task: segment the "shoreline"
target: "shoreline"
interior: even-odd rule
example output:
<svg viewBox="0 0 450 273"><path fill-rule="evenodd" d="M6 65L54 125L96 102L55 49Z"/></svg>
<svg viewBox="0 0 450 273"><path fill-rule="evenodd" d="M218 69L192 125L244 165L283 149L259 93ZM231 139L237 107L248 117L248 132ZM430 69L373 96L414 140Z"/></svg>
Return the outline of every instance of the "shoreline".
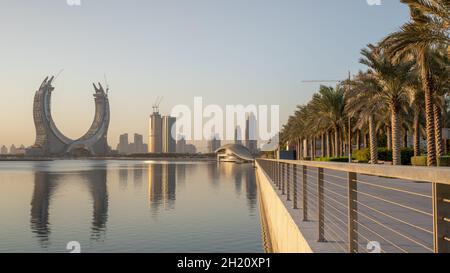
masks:
<svg viewBox="0 0 450 273"><path fill-rule="evenodd" d="M151 161L171 161L176 162L189 161L193 162L197 161L204 162L216 162L218 158L212 157L185 157L187 158L180 157L176 158L168 157L147 157L149 158L141 157L82 157L78 158L0 158L0 163L5 162L36 162L67 161L83 160L90 161Z"/></svg>

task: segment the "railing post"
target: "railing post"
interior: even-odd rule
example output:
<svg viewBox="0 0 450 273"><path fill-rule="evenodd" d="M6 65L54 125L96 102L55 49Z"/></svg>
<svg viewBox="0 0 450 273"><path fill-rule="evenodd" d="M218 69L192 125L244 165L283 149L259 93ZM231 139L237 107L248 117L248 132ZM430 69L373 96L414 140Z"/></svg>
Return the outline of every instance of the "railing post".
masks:
<svg viewBox="0 0 450 273"><path fill-rule="evenodd" d="M270 162L271 172L271 177L274 184L276 184L275 175L275 166L274 168L275 163L274 162Z"/></svg>
<svg viewBox="0 0 450 273"><path fill-rule="evenodd" d="M297 194L298 189L297 172L297 166L295 163L293 166L293 209L298 209L298 198Z"/></svg>
<svg viewBox="0 0 450 273"><path fill-rule="evenodd" d="M450 185L439 184L437 183L432 183L433 210L433 241L434 249L435 253L450 253Z"/></svg>
<svg viewBox="0 0 450 273"><path fill-rule="evenodd" d="M308 221L308 206L307 187L307 168L304 164L302 167L303 177L302 176L303 187L302 192L303 214L303 221Z"/></svg>
<svg viewBox="0 0 450 273"><path fill-rule="evenodd" d="M285 191L286 176L285 171L285 164L283 163L281 164L282 178L282 182L281 187L282 195L285 195L286 194Z"/></svg>
<svg viewBox="0 0 450 273"><path fill-rule="evenodd" d="M287 201L291 201L290 194L290 181L291 176L290 171L291 167L290 164L286 164L287 174L287 179L286 183L287 187L286 186L287 190Z"/></svg>
<svg viewBox="0 0 450 273"><path fill-rule="evenodd" d="M349 242L348 249L350 253L354 253L358 251L358 241L357 230L358 226L357 223L358 219L357 208L357 174L352 172L348 173L348 240Z"/></svg>
<svg viewBox="0 0 450 273"><path fill-rule="evenodd" d="M318 242L325 242L324 230L325 226L324 209L324 183L323 179L324 177L323 172L323 168L318 168L318 179L317 183L318 199Z"/></svg>
<svg viewBox="0 0 450 273"><path fill-rule="evenodd" d="M281 165L278 161L277 163L277 186L280 191L281 187L281 172L280 167Z"/></svg>

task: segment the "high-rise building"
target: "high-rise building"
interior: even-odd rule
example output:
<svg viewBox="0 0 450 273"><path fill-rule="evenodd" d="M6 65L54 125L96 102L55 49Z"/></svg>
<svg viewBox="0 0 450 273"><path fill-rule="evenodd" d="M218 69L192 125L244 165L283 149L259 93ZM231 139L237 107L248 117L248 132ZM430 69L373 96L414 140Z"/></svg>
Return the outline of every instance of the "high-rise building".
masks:
<svg viewBox="0 0 450 273"><path fill-rule="evenodd" d="M176 147L176 152L180 154L182 154L186 153L186 141L184 136L181 136L177 142Z"/></svg>
<svg viewBox="0 0 450 273"><path fill-rule="evenodd" d="M256 153L258 149L257 144L258 146L257 138L258 140L257 131L257 124L255 115L251 112L247 117L246 121L245 138L245 146L248 148L251 153Z"/></svg>
<svg viewBox="0 0 450 273"><path fill-rule="evenodd" d="M186 144L185 149L185 154L197 154L197 149L195 145L193 144Z"/></svg>
<svg viewBox="0 0 450 273"><path fill-rule="evenodd" d="M129 153L129 145L128 134L123 134L119 136L121 137L120 138L117 150L118 150L118 153L122 155L125 155Z"/></svg>
<svg viewBox="0 0 450 273"><path fill-rule="evenodd" d="M149 127L149 133L148 152L151 153L162 153L163 149L162 140L162 120L161 116L158 111L156 111L150 116Z"/></svg>
<svg viewBox="0 0 450 273"><path fill-rule="evenodd" d="M147 149L148 150L146 146L143 142L143 136L139 134L134 134L134 142L129 145L129 153L132 154L142 154L147 153Z"/></svg>
<svg viewBox="0 0 450 273"><path fill-rule="evenodd" d="M212 138L209 142L208 147L209 152L211 153L215 153L217 149L219 149L221 146L221 141L218 135L216 134L214 134Z"/></svg>
<svg viewBox="0 0 450 273"><path fill-rule="evenodd" d="M17 149L15 145L13 143L10 147L10 153L11 155L15 155L17 151Z"/></svg>
<svg viewBox="0 0 450 273"><path fill-rule="evenodd" d="M4 145L3 145L0 150L0 154L4 155L8 154L8 148Z"/></svg>
<svg viewBox="0 0 450 273"><path fill-rule="evenodd" d="M234 142L235 144L239 144L242 145L242 139L243 141L242 135L242 131L240 126L236 126L235 131L234 138Z"/></svg>
<svg viewBox="0 0 450 273"><path fill-rule="evenodd" d="M20 147L16 149L15 155L25 155L26 153L26 148L23 144L21 145L20 146Z"/></svg>
<svg viewBox="0 0 450 273"><path fill-rule="evenodd" d="M176 118L175 118L168 116L164 116L162 119L162 152L165 153L175 153L176 151L176 141L173 135L172 130L173 129L175 129L174 126L176 122Z"/></svg>

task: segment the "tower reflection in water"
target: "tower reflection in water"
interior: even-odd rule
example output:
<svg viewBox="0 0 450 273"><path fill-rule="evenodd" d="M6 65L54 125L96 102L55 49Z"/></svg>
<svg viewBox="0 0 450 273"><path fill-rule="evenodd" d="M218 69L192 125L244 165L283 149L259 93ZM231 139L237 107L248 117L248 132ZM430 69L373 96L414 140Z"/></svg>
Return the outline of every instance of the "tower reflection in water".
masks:
<svg viewBox="0 0 450 273"><path fill-rule="evenodd" d="M238 195L246 199L248 208L252 214L257 212L257 191L255 173L252 166L248 164L238 164L192 163L158 163L134 162L129 164L101 162L93 167L89 162L87 171L84 165L81 170L54 172L47 169L37 169L34 173L34 188L31 203L31 230L38 239L42 248L49 248L52 228L50 212L55 208L51 203L61 202L60 195L56 198L55 194L59 188L63 193L72 184L67 181L81 184L86 188L92 202L92 216L90 222L90 240L97 240L106 239L108 216L108 207L110 202L108 192L108 183L112 183L111 196L119 196L113 200L119 203L128 199L126 191L134 190L141 194L133 195L145 197L151 212L154 216L162 213L166 210L174 210L177 196L177 190L182 194L189 191L185 187L198 187L206 192L213 188L216 192L227 191L229 187ZM75 188L75 198L79 198L80 191ZM191 202L197 202L196 197L187 197ZM58 216L56 211L54 223L58 222ZM146 190L143 185L144 181L148 182ZM73 229L69 232L78 232L80 229ZM60 167L51 166L54 171ZM116 187L113 186L118 184L118 192ZM58 237L56 231L54 236ZM80 192L84 194L84 189Z"/></svg>
<svg viewBox="0 0 450 273"><path fill-rule="evenodd" d="M175 204L176 196L176 184L177 164L149 164L148 167L148 196L151 208L153 213L157 213L161 208L168 209L173 209ZM182 170L179 174L183 174Z"/></svg>
<svg viewBox="0 0 450 273"><path fill-rule="evenodd" d="M107 188L106 169L97 169L93 170L85 171L74 173L54 173L42 171L35 172L34 179L34 189L31 204L31 230L38 238L43 248L49 246L51 229L49 211L53 196L60 182L74 176L78 180L86 182L93 204L93 213L91 225L91 238L95 240L100 238L103 233L106 229L106 225L108 217L108 197Z"/></svg>

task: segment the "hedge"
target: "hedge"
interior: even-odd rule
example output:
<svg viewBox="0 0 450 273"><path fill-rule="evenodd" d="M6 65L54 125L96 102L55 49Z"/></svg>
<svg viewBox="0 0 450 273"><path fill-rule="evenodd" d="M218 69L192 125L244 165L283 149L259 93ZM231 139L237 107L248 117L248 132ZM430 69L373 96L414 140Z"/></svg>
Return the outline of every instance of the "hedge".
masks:
<svg viewBox="0 0 450 273"><path fill-rule="evenodd" d="M427 166L427 156L416 156L418 157L412 157L411 159L413 167L414 166Z"/></svg>
<svg viewBox="0 0 450 273"><path fill-rule="evenodd" d="M314 159L316 160L314 161L327 162L337 162L348 163L349 161L349 157L319 157Z"/></svg>
<svg viewBox="0 0 450 273"><path fill-rule="evenodd" d="M366 163L370 161L370 150L371 149L367 148L366 149L356 150L354 154L355 159L359 162ZM414 153L413 149L409 148L405 148L401 150L401 164L404 165L410 165L411 163L411 159L414 155ZM392 151L382 147L383 148L378 148L378 160L383 161L392 161Z"/></svg>
<svg viewBox="0 0 450 273"><path fill-rule="evenodd" d="M412 157L411 161L413 166L427 166L427 156L420 156L416 157ZM438 166L445 167L450 167L450 156L445 156L438 158Z"/></svg>

